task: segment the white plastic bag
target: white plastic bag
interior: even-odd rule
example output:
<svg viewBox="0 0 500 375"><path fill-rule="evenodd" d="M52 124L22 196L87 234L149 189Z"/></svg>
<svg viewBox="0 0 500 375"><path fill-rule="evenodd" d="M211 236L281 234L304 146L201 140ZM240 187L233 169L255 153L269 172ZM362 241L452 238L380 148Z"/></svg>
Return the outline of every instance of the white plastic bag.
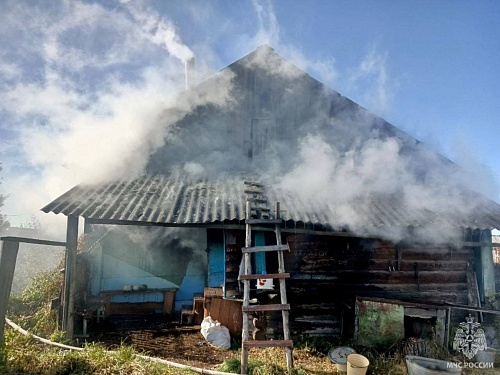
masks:
<svg viewBox="0 0 500 375"><path fill-rule="evenodd" d="M202 321L201 327L201 333L208 343L213 346L218 347L225 349L230 349L231 344L229 331L227 327L220 325L219 321L215 321L209 316Z"/></svg>

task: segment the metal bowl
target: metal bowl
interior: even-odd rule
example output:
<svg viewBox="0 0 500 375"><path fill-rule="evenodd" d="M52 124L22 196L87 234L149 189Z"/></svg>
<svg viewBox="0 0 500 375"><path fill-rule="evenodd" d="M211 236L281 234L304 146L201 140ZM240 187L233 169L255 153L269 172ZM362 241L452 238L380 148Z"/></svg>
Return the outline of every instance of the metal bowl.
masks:
<svg viewBox="0 0 500 375"><path fill-rule="evenodd" d="M347 370L347 355L355 353L355 349L348 347L343 346L345 347L335 347L330 349L328 353L329 358L332 363L336 364L337 368L338 371L342 372L346 372Z"/></svg>

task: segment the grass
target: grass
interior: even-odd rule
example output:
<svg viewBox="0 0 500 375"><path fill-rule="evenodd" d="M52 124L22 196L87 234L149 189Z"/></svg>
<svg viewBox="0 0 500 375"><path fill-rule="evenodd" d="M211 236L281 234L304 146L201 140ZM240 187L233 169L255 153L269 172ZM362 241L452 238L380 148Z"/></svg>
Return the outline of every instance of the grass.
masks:
<svg viewBox="0 0 500 375"><path fill-rule="evenodd" d="M334 339L311 338L306 341L298 341L293 351L294 363L294 369L292 375L326 375L339 374L335 366L331 364L327 356L328 351L334 346L343 345L354 347L358 353L363 355L369 359L370 363L367 375L408 375L406 366L403 345L397 345L386 351L379 351L374 348L361 348L351 343L341 343ZM250 349L249 354L249 374L254 375L287 375L284 349L276 348L267 348L265 349ZM432 358L448 360L455 362L470 362L463 358L452 355L436 343L430 347L428 356ZM497 358L494 369L482 369L466 368L462 369L462 375L487 375L500 374L500 358ZM224 364L218 367L219 371L240 373L240 359L238 351L233 358L226 360Z"/></svg>
<svg viewBox="0 0 500 375"><path fill-rule="evenodd" d="M0 373L7 375L35 374L52 375L84 375L88 374L103 375L147 375L192 374L192 372L152 362L135 356L136 352L132 347L123 345L115 351L109 351L96 343L85 346L81 351L60 350L46 345L39 344L29 337L24 336L8 330L5 346L0 355Z"/></svg>
<svg viewBox="0 0 500 375"><path fill-rule="evenodd" d="M123 345L114 351L109 351L104 347L97 344L86 345L81 351L73 351L63 350L39 343L32 338L23 335L6 326L4 347L0 349L0 373L5 375L24 374L63 375L93 374L120 375L192 374L192 372L148 361L135 356L136 353L132 347ZM61 273L57 270L41 272L35 277L30 285L19 295L12 295L9 301L8 315L20 325L31 333L43 337L59 342L64 342L65 333L58 330L55 310L51 310L51 301L59 296L63 280Z"/></svg>
<svg viewBox="0 0 500 375"><path fill-rule="evenodd" d="M13 317L20 326L34 334L61 342L64 341L64 333L58 330L56 311L51 309L51 301L58 297L62 288L63 275L57 270L42 272L36 275L28 286L20 295L11 295L8 308L8 316Z"/></svg>
<svg viewBox="0 0 500 375"><path fill-rule="evenodd" d="M4 347L0 349L0 373L7 375L37 374L46 375L94 374L119 375L193 374L193 372L149 361L136 356L135 348L122 344L116 351L110 351L98 344L88 344L80 351L67 351L38 343L33 338L24 336L7 327ZM324 375L337 374L336 366L329 361L327 354L330 348L341 345L351 346L370 360L368 375L407 375L403 346L394 345L389 351L378 351L373 348L359 348L351 342L344 342L334 339L312 337L304 340L296 340L293 352L294 368L291 375ZM50 308L50 302L59 295L62 284L62 276L57 270L38 274L21 295L11 297L9 304L9 316L24 328L34 334L60 342L64 342L65 333L57 330L56 314ZM282 348L249 349L249 375L287 375L285 354ZM218 367L218 371L240 373L240 353L236 339L232 351L234 355ZM437 344L432 346L428 357L463 362L463 358L453 357ZM463 369L462 375L485 374L500 374L500 363L495 363L495 369Z"/></svg>

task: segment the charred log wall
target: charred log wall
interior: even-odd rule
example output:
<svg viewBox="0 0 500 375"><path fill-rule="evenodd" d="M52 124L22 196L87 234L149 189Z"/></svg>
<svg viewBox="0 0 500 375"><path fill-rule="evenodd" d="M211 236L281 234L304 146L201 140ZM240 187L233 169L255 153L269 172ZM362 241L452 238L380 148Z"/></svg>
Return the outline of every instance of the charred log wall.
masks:
<svg viewBox="0 0 500 375"><path fill-rule="evenodd" d="M286 238L292 251L286 256L286 270L292 274L288 283L289 293L289 300L292 306L291 319L294 323L294 331L298 333L322 333L350 335L354 314L352 303L356 295L409 301L441 304L445 301L454 303L469 304L469 297L467 282L474 259L473 253L465 249L456 249L443 245L398 245L380 240L322 236L316 237L291 235Z"/></svg>
<svg viewBox="0 0 500 375"><path fill-rule="evenodd" d="M291 251L285 254L285 268L292 276L287 282L288 300L291 305L290 320L292 333L299 335L316 335L321 334L351 337L354 324L354 304L355 296L375 297L405 301L441 304L445 302L464 304L473 304L474 293L468 285L474 268L474 252L467 249L458 249L445 245L396 244L380 240L330 236L316 236L283 234L283 242L289 244ZM235 235L233 243L226 246L226 293L237 295L237 273L241 256L237 249L241 248L243 239L241 235ZM268 334L273 337L281 332L280 314L268 314ZM266 256L267 273L277 272L276 254L269 252ZM273 232L266 235L266 243L273 243Z"/></svg>

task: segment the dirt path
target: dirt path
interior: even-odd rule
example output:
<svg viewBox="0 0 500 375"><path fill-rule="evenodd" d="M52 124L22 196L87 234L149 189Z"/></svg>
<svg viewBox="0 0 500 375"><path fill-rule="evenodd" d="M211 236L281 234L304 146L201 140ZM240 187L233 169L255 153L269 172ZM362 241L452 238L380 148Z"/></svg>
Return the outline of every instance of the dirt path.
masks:
<svg viewBox="0 0 500 375"><path fill-rule="evenodd" d="M213 369L227 359L235 356L235 351L219 349L208 345L200 331L200 326L177 326L155 321L128 318L117 320L110 319L102 323L90 327L90 341L100 342L110 349L118 347L122 344L131 345L140 353L180 363L209 369Z"/></svg>

